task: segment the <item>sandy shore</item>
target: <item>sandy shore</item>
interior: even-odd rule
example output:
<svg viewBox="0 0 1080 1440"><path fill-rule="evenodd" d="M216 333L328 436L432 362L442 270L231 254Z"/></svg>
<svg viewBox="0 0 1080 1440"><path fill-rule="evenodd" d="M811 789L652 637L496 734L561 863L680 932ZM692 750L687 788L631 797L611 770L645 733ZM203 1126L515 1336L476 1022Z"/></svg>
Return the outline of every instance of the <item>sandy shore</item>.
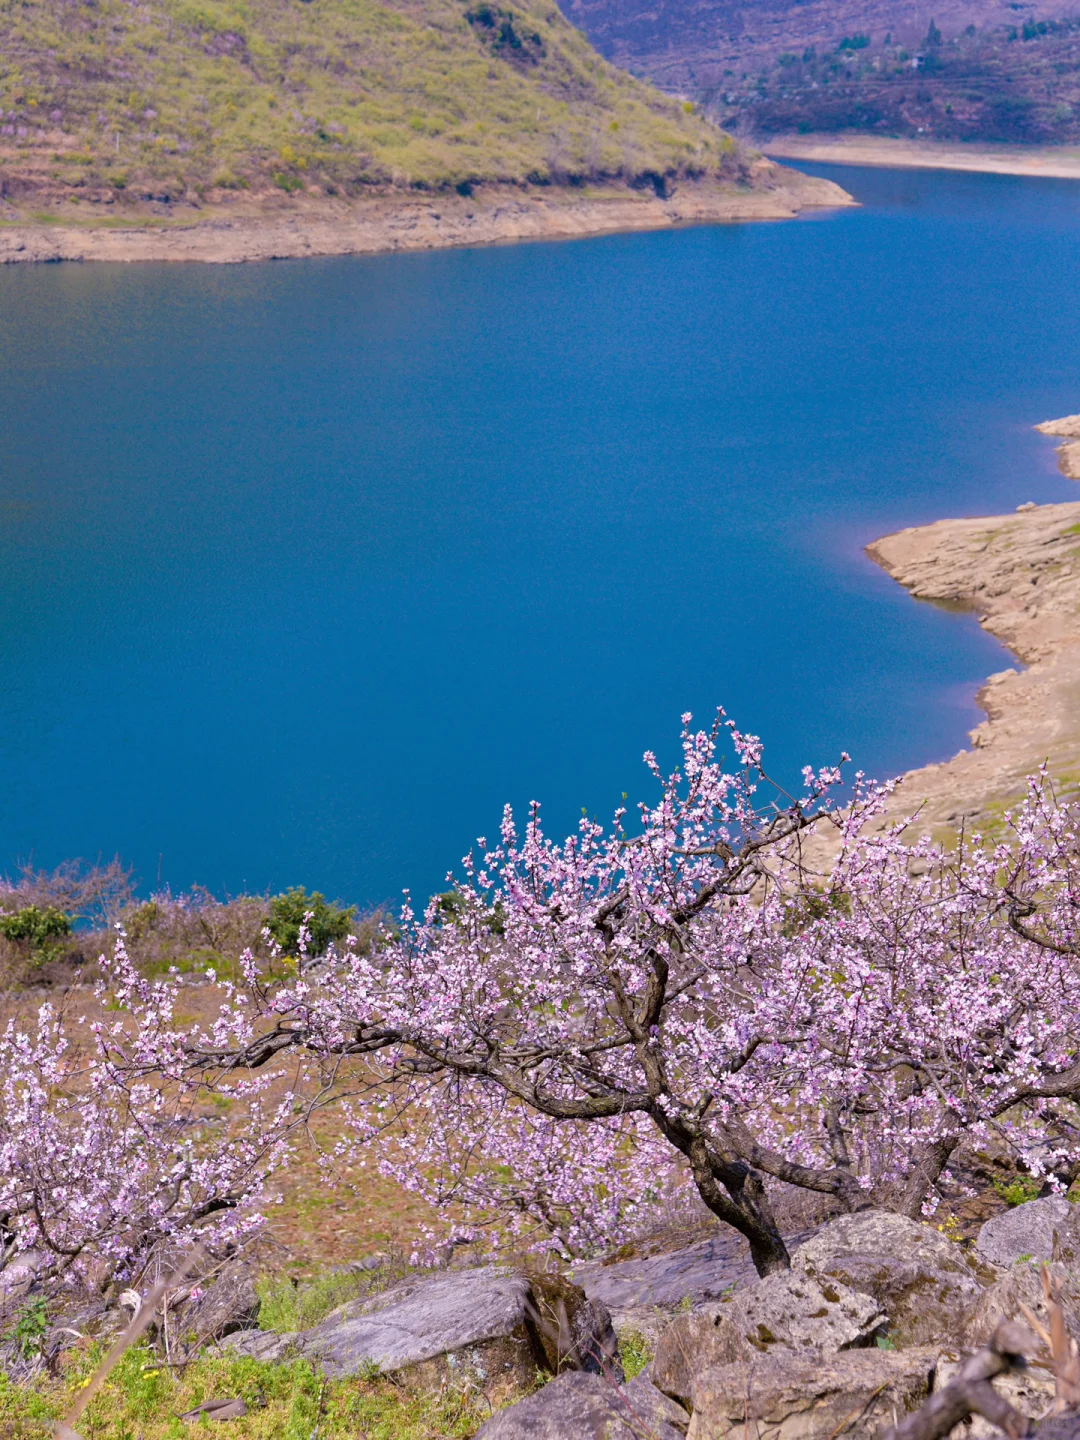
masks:
<svg viewBox="0 0 1080 1440"><path fill-rule="evenodd" d="M868 554L918 599L962 605L975 611L983 628L1000 639L1025 668L1010 667L990 677L976 698L988 717L971 732L972 747L945 762L906 773L889 807L893 819L921 808L921 826L947 841L961 824L993 827L1005 809L1022 795L1026 778L1048 759L1054 779L1067 789L1080 788L1080 500L1058 504L1024 507L1006 516L942 521L887 536L868 547ZM1080 437L1080 416L1037 426L1043 433ZM1066 474L1074 446L1065 445L1060 459Z"/></svg>
<svg viewBox="0 0 1080 1440"><path fill-rule="evenodd" d="M419 250L517 240L567 238L704 223L787 219L808 208L845 206L855 203L838 185L785 168L763 158L753 168L750 186L687 183L678 185L669 200L629 189L527 193L519 189L486 190L471 197L380 196L362 201L277 202L274 207L246 212L240 204L190 212L185 218L141 217L131 224L112 216L76 223L70 209L47 223L29 221L9 208L0 215L0 263L68 260L240 262L271 259Z"/></svg>
<svg viewBox="0 0 1080 1440"><path fill-rule="evenodd" d="M773 158L885 167L971 171L1050 178L1080 179L1080 148L964 144L856 135L837 136L808 134L774 137L762 145L763 150Z"/></svg>

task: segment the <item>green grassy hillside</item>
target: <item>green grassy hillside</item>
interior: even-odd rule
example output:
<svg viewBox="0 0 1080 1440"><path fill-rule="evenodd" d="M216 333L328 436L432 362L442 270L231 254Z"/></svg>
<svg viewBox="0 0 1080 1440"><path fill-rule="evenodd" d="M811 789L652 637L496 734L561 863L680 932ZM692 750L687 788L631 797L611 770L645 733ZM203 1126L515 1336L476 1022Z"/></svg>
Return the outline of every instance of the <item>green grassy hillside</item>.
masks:
<svg viewBox="0 0 1080 1440"><path fill-rule="evenodd" d="M717 170L730 150L729 139L692 109L612 67L544 0L209 0L0 0L0 182L9 199L34 189L62 193L74 186L109 186L117 195L153 184L172 198L209 187L353 194L371 186L460 187L484 181L544 183L620 177L626 181Z"/></svg>

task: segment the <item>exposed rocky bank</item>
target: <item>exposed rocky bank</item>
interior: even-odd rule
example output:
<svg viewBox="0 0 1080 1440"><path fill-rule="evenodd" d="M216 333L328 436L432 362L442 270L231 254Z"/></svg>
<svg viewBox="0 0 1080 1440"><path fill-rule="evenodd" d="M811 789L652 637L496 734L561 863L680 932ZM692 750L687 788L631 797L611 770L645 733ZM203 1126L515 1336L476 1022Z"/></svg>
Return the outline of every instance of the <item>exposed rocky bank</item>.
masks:
<svg viewBox="0 0 1080 1440"><path fill-rule="evenodd" d="M559 239L691 224L792 218L804 209L853 205L850 196L833 182L791 171L761 157L750 166L748 184L680 182L668 197L624 188L574 190L485 187L473 195L385 195L355 202L286 200L260 207L246 207L240 202L196 209L164 206L126 222L121 214L86 221L87 206L58 211L48 224L28 219L0 202L0 263L70 260L239 262L271 259L419 250L527 239Z"/></svg>
<svg viewBox="0 0 1080 1440"><path fill-rule="evenodd" d="M1016 513L995 517L946 520L887 536L868 547L868 554L919 599L971 608L985 629L1000 639L1026 668L1011 667L989 677L977 698L988 718L971 732L972 748L944 762L905 774L890 807L891 815L910 814L918 807L925 826L947 840L962 821L992 827L1006 807L1021 797L1026 779L1047 759L1053 779L1067 791L1080 784L1080 501L1040 506L1021 506ZM1063 473L1080 478L1080 415L1043 423L1038 430L1066 439L1058 454Z"/></svg>

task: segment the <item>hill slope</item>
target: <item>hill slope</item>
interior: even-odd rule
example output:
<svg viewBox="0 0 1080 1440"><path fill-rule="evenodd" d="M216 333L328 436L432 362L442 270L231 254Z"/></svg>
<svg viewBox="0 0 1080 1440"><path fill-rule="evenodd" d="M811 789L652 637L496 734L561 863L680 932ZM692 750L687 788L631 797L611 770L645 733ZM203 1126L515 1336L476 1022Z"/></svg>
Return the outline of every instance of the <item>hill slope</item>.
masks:
<svg viewBox="0 0 1080 1440"><path fill-rule="evenodd" d="M1080 0L941 0L917 7L891 0L661 0L561 0L567 15L587 31L602 53L673 92L691 95L722 123L762 136L788 131L860 131L879 134L971 140L1050 143L1076 142L1080 133Z"/></svg>
<svg viewBox="0 0 1080 1440"><path fill-rule="evenodd" d="M665 176L720 173L731 162L732 142L698 113L605 63L554 6L538 0L241 0L0 0L0 197L76 198L81 190L108 187L118 199L139 189L166 201L217 189L303 191L351 196L373 187L468 188L476 182L551 183L613 178L663 189Z"/></svg>

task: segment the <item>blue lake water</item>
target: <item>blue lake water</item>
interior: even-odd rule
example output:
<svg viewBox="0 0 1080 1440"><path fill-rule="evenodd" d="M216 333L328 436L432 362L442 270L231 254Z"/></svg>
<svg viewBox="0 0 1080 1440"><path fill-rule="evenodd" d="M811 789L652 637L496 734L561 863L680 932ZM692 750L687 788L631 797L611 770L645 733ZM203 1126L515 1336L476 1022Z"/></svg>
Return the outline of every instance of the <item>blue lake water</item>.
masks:
<svg viewBox="0 0 1080 1440"><path fill-rule="evenodd" d="M803 220L441 253L228 267L16 266L0 274L0 867L120 854L148 887L204 883L222 892L306 884L361 903L437 888L477 833L495 834L502 803L542 799L553 830L650 793L640 756L647 746L673 759L681 710L707 720L717 703L765 739L773 768L785 778L844 749L879 777L956 752L977 719L976 682L1011 661L971 618L915 603L862 555L866 541L903 525L1079 496L1031 423L1080 408L1080 184L806 166L839 178L865 205Z"/></svg>

